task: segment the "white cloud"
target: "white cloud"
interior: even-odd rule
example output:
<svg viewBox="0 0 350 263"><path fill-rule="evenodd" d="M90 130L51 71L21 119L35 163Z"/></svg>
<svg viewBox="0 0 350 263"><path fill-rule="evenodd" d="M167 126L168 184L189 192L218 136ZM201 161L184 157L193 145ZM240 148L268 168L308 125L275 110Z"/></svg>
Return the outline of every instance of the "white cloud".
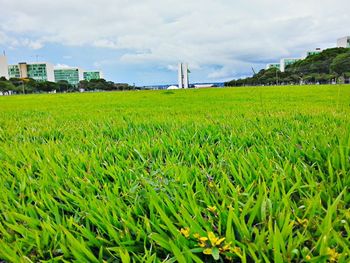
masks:
<svg viewBox="0 0 350 263"><path fill-rule="evenodd" d="M11 36L5 32L1 32L0 30L0 44L5 45L6 45L10 48L19 47L27 47L31 49L36 50L40 49L43 47L43 43L39 40L33 40L28 38L22 37L14 38L16 37Z"/></svg>
<svg viewBox="0 0 350 263"><path fill-rule="evenodd" d="M59 43L63 45L83 46L91 46L108 49L123 50L124 54L115 63L130 64L154 65L173 71L178 61L188 61L193 68L213 67L206 77L214 79L226 78L248 71L252 65L257 67L283 56L301 56L306 49L334 45L337 37L350 34L348 27L350 20L348 13L350 5L349 0L325 1L307 0L288 0L284 1L270 0L261 1L257 0L244 1L212 0L193 1L177 0L149 0L137 1L117 0L113 1L105 0L92 1L70 0L50 1L50 5L45 0L0 0L0 44L5 42L13 46L27 46L33 49L39 49L46 43ZM19 37L8 37L9 31ZM220 65L219 69L214 65Z"/></svg>
<svg viewBox="0 0 350 263"><path fill-rule="evenodd" d="M31 48L29 49L37 50L42 48L43 47L43 43L41 41L37 40L31 40L27 38L23 39L21 39L19 43L20 46L25 46Z"/></svg>
<svg viewBox="0 0 350 263"><path fill-rule="evenodd" d="M170 71L176 72L178 70L178 66L176 65L167 65L166 68Z"/></svg>
<svg viewBox="0 0 350 263"><path fill-rule="evenodd" d="M208 78L211 79L221 79L232 78L232 76L235 76L236 72L232 68L224 67L223 68L216 70L215 70L208 74Z"/></svg>

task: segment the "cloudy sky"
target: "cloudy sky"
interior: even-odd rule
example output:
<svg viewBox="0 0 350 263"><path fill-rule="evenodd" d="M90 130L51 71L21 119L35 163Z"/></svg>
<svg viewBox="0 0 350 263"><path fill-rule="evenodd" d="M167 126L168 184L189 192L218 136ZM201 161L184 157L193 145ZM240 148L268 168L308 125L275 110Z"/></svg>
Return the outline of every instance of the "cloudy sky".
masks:
<svg viewBox="0 0 350 263"><path fill-rule="evenodd" d="M10 63L16 63L22 61L48 61L56 65L80 66L85 69L99 69L103 71L106 79L118 82L136 83L136 85L147 85L177 82L176 66L179 61L189 62L191 71L190 82L206 82L223 81L250 75L252 66L257 70L265 67L266 63L278 61L282 57L300 57L309 49L332 47L336 46L336 39L350 34L350 0L214 0L63 0L56 1L44 0L0 0L0 49L5 50Z"/></svg>

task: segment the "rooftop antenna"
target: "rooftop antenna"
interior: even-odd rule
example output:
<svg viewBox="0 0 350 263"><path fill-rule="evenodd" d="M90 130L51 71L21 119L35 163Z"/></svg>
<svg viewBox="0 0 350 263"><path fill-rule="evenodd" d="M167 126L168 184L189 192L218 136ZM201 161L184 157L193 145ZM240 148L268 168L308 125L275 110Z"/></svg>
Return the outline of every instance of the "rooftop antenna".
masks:
<svg viewBox="0 0 350 263"><path fill-rule="evenodd" d="M40 57L42 57L36 54L35 56L31 56L31 57L35 57L35 62L38 62L38 58Z"/></svg>

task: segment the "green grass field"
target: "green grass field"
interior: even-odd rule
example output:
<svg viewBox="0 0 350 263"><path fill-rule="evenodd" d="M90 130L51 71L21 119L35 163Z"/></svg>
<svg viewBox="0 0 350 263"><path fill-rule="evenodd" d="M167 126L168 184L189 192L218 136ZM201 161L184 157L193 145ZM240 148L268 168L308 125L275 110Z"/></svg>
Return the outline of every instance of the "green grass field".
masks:
<svg viewBox="0 0 350 263"><path fill-rule="evenodd" d="M0 262L164 262L299 262L350 262L350 86L328 86L302 86L130 92L35 95L0 97Z"/></svg>

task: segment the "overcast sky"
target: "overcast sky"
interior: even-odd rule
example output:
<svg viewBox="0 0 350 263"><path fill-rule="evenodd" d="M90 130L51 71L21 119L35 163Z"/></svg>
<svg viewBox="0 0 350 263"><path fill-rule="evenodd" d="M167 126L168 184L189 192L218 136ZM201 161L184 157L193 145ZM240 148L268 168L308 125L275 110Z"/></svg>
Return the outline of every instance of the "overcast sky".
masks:
<svg viewBox="0 0 350 263"><path fill-rule="evenodd" d="M199 1L189 0L61 0L57 1L43 0L0 0L0 48L6 51L10 64L22 61L47 61L57 65L79 66L85 69L99 69L103 71L106 79L118 82L136 83L136 85L145 85L177 82L176 66L179 61L189 62L191 71L190 82L208 82L229 80L251 74L251 66L257 70L265 67L266 63L278 61L282 57L300 57L308 50L318 47L336 47L336 39L350 34L350 0L344 0L203 0Z"/></svg>

